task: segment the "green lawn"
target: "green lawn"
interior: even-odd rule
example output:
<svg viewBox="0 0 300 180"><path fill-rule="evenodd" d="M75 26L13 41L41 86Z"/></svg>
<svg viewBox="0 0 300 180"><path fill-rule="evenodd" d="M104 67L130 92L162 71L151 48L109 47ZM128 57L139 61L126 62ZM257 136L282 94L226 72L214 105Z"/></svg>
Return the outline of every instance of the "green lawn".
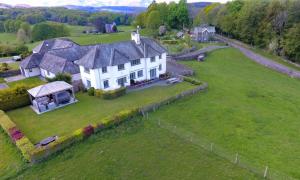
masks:
<svg viewBox="0 0 300 180"><path fill-rule="evenodd" d="M79 102L57 110L40 115L38 115L29 107L21 108L8 112L8 114L11 118L34 144L47 137L55 135L59 135L59 136L68 134L79 128L81 128L93 123L101 122L103 118L114 114L122 110L130 108L138 107L156 102L189 89L196 87L187 83L182 83L166 87L155 87L140 91L129 93L119 98L112 100L104 100L94 97L88 96L87 94L77 93L76 96Z"/></svg>
<svg viewBox="0 0 300 180"><path fill-rule="evenodd" d="M8 44L13 45L17 44L17 38L16 34L12 33L0 33L0 44Z"/></svg>
<svg viewBox="0 0 300 180"><path fill-rule="evenodd" d="M18 85L29 85L36 86L46 83L37 77L30 77L32 78L28 78L21 80L8 83L7 83L9 87L16 87Z"/></svg>
<svg viewBox="0 0 300 180"><path fill-rule="evenodd" d="M0 83L5 83L5 82L4 78L1 78L0 76Z"/></svg>
<svg viewBox="0 0 300 180"><path fill-rule="evenodd" d="M62 153L51 159L43 163L35 165L12 179L107 179L225 179L257 179L257 177L247 171L240 168L222 159L195 146L188 141L184 141L176 136L163 129L159 128L155 122L145 121L139 119L129 121L114 129L107 130L90 138L83 142L75 145L71 148L67 149Z"/></svg>
<svg viewBox="0 0 300 180"><path fill-rule="evenodd" d="M300 158L300 136L299 132L300 122L299 105L300 107L300 81L266 68L246 58L242 53L237 50L232 48L218 50L210 54L204 63L194 62L185 62L184 64L194 69L196 73L196 77L204 81L208 82L209 86L207 93L201 94L176 102L171 106L162 108L161 110L151 114L154 119L160 118L163 121L173 124L194 134L200 138L207 139L215 144L224 148L233 155L238 152L245 161L245 159L261 169L267 165L271 169L280 171L296 178L300 178L300 173L299 169L300 163L299 156Z"/></svg>

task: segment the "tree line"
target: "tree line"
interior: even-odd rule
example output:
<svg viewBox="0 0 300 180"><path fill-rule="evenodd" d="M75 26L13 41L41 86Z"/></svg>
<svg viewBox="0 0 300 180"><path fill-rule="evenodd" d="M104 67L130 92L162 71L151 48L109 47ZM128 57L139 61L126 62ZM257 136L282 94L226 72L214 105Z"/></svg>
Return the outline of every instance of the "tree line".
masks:
<svg viewBox="0 0 300 180"><path fill-rule="evenodd" d="M134 25L138 25L142 27L142 28L145 27L156 32L157 34L159 26L163 25L170 29L181 29L185 27L189 27L190 26L192 21L189 17L188 8L186 0L180 0L178 3L172 2L168 4L166 3L156 3L154 0L153 3L149 5L146 12L144 12L138 15L133 23Z"/></svg>
<svg viewBox="0 0 300 180"><path fill-rule="evenodd" d="M242 41L251 45L266 49L274 54L287 57L294 62L300 62L300 0L235 0L224 4L214 3L201 10L193 22L195 26L202 24L210 24L216 26L218 32L228 36Z"/></svg>

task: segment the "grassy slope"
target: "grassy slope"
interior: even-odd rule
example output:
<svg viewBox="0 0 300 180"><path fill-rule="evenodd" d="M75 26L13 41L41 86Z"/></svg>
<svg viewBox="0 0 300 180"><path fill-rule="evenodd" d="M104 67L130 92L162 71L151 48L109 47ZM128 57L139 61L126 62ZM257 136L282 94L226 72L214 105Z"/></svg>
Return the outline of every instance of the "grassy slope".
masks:
<svg viewBox="0 0 300 180"><path fill-rule="evenodd" d="M269 69L263 67L249 60L237 50L231 48L216 51L210 54L204 63L194 62L187 62L183 63L196 70L196 76L201 79L209 83L209 88L207 93L203 94L199 94L187 99L180 101L153 114L155 118L159 118L194 133L200 137L203 137L225 148L232 154L239 152L244 159L246 158L252 161L258 168L258 164L263 166L267 165L272 169L276 169L295 177L300 178L299 168L300 146L299 137L300 116L298 107L300 106L300 81L278 73Z"/></svg>
<svg viewBox="0 0 300 180"><path fill-rule="evenodd" d="M235 166L225 161L194 146L188 142L182 140L167 131L157 127L156 123L149 121L143 121L140 120L128 122L115 129L108 130L102 133L92 137L83 143L78 144L46 162L33 166L17 178L26 179L95 179L99 178L104 179L200 179L246 179L255 179L255 176L246 171Z"/></svg>
<svg viewBox="0 0 300 180"><path fill-rule="evenodd" d="M100 122L104 118L125 109L132 108L153 103L179 93L183 91L195 87L186 82L167 87L155 87L140 91L127 94L125 96L112 100L103 100L95 97L91 97L86 94L77 93L76 96L78 98L79 102L63 108L50 112L38 116L30 107L21 108L8 112L8 114L11 118L26 135L35 143L47 137L55 135L62 135L70 133L75 130L86 126L92 123Z"/></svg>
<svg viewBox="0 0 300 180"><path fill-rule="evenodd" d="M24 164L21 158L20 152L18 152L14 145L10 142L9 142L8 138L1 129L0 132L0 180L1 178L1 177L10 175L15 173L21 169Z"/></svg>

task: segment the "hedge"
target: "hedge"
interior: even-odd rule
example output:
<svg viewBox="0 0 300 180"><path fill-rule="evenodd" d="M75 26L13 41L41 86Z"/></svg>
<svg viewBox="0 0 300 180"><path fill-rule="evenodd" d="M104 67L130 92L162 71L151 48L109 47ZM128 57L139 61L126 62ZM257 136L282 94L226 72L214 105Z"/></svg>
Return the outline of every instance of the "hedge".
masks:
<svg viewBox="0 0 300 180"><path fill-rule="evenodd" d="M16 145L21 152L23 156L26 160L30 161L31 153L34 149L34 146L27 137L24 136L22 132L18 129L15 123L11 121L9 117L2 111L0 109L0 124L2 128L8 134L12 140Z"/></svg>
<svg viewBox="0 0 300 180"><path fill-rule="evenodd" d="M202 83L202 82L196 79L190 77L182 76L184 81L188 82L195 85L201 85Z"/></svg>
<svg viewBox="0 0 300 180"><path fill-rule="evenodd" d="M21 85L14 88L11 88L0 90L0 110L6 111L29 105L30 105L30 100L29 96L26 90L32 87L28 86Z"/></svg>
<svg viewBox="0 0 300 180"><path fill-rule="evenodd" d="M126 94L126 89L125 87L121 87L121 88L114 90L105 91L100 89L95 90L95 96L98 97L102 98L103 99L114 99L118 97L122 96Z"/></svg>

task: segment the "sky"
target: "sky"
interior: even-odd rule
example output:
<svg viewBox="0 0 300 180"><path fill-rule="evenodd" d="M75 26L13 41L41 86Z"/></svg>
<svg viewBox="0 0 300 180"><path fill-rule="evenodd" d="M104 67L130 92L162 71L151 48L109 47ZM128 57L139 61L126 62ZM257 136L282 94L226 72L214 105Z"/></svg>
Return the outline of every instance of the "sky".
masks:
<svg viewBox="0 0 300 180"><path fill-rule="evenodd" d="M10 4L11 5L22 4L26 4L32 6L53 6L72 5L95 6L107 6L105 5L114 6L147 6L153 1L151 0L0 0L0 3ZM188 0L188 2L220 2L224 3L230 0ZM180 0L156 0L156 2L165 2L178 1Z"/></svg>

